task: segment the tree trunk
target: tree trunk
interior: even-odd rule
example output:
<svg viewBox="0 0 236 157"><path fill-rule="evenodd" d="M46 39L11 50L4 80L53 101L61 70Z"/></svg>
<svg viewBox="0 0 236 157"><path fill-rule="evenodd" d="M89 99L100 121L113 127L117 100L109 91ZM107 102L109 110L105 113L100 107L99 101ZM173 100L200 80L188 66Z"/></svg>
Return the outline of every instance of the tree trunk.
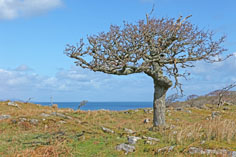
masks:
<svg viewBox="0 0 236 157"><path fill-rule="evenodd" d="M166 107L165 103L166 93L168 89L172 86L172 82L166 77L162 77L164 76L161 77L156 79L157 78L153 78L154 80L154 95L153 108L154 112L153 119L153 125L154 127L159 126L164 126L166 124L165 121L165 111Z"/></svg>

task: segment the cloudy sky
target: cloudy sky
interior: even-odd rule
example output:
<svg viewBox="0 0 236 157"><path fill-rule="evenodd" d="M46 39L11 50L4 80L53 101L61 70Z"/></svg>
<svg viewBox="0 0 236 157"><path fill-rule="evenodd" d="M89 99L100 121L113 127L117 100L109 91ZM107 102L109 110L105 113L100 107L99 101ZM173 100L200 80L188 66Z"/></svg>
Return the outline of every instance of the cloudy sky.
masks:
<svg viewBox="0 0 236 157"><path fill-rule="evenodd" d="M201 28L214 30L219 35L227 34L227 39L224 47L228 49L226 54L234 53L234 56L221 63L209 64L202 62L197 62L195 68L189 69L191 75L187 80L181 79L185 95L194 94L205 94L213 90L219 89L236 80L236 32L235 27L236 23L235 0L200 0L196 1L184 0L102 0L99 1L91 0L0 0L0 100L5 99L17 99L26 100L31 97L35 101L49 101L52 95L55 101L79 101L83 100L96 101L152 101L153 97L153 83L151 79L143 74L138 74L127 76L116 76L85 70L74 66L74 61L63 54L66 44L74 44L88 35L95 34L102 31L107 31L111 24L121 25L124 21L134 22L145 18L145 14L150 12L154 3L156 7L153 15L158 18L163 17L173 17L193 15L190 21ZM174 93L175 89L171 89L168 94Z"/></svg>

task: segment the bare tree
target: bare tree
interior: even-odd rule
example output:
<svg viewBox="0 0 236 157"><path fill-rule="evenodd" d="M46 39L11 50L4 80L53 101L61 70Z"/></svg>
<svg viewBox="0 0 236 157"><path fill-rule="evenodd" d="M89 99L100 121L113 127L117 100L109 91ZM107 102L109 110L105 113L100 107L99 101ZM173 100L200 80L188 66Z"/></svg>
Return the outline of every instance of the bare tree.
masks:
<svg viewBox="0 0 236 157"><path fill-rule="evenodd" d="M228 93L229 95L229 90L235 87L236 87L236 82L232 82L234 83L230 84L223 88L219 90L217 90L218 92L218 107L222 106L224 103L223 97L227 95Z"/></svg>
<svg viewBox="0 0 236 157"><path fill-rule="evenodd" d="M193 94L191 95L189 95L186 100L189 102L191 107L195 106L194 105L194 99L198 98L200 96Z"/></svg>
<svg viewBox="0 0 236 157"><path fill-rule="evenodd" d="M87 100L82 100L84 101L81 101L78 107L78 109L79 111L81 107L86 105L88 102Z"/></svg>
<svg viewBox="0 0 236 157"><path fill-rule="evenodd" d="M165 101L166 101L165 104L166 102L166 106L167 106L174 102L184 96L177 94L179 93L174 93L176 94L173 94L167 97Z"/></svg>
<svg viewBox="0 0 236 157"><path fill-rule="evenodd" d="M214 34L212 31L202 30L188 21L189 15L185 18L179 17L177 20L173 18L160 18L162 19L151 18L147 15L145 20L141 20L134 24L125 22L123 26L119 26L111 25L109 32L102 32L95 35L88 36L86 44L82 38L77 45L67 45L65 52L68 56L77 60L75 63L79 66L95 71L103 72L108 74L121 75L127 75L137 73L144 73L153 78L154 86L154 97L153 106L154 110L153 121L153 126L158 126L165 125L165 99L167 91L173 84L170 78L173 77L175 81L174 87L179 87L182 93L181 86L177 78L186 76L190 74L178 69L182 68L193 67L193 62L196 61L203 60L209 62L218 62L224 60L218 56L226 50L221 46L225 39L225 36L220 37L218 40L214 40Z"/></svg>

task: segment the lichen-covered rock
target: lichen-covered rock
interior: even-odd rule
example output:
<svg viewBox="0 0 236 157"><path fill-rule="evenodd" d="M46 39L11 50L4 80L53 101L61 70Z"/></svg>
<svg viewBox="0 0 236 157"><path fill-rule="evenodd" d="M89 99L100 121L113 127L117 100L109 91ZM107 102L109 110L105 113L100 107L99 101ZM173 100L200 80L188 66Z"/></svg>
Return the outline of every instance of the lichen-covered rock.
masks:
<svg viewBox="0 0 236 157"><path fill-rule="evenodd" d="M174 150L175 146L166 146L168 147L161 148L157 150L157 154L160 153L164 152L168 152L168 153Z"/></svg>
<svg viewBox="0 0 236 157"><path fill-rule="evenodd" d="M214 111L211 113L211 118L213 119L219 116L220 116L220 112Z"/></svg>
<svg viewBox="0 0 236 157"><path fill-rule="evenodd" d="M41 113L43 114L40 114L40 116L45 117L49 117L50 115L45 113Z"/></svg>
<svg viewBox="0 0 236 157"><path fill-rule="evenodd" d="M121 151L121 150L125 152L125 154L128 154L130 152L134 152L135 150L135 146L130 145L123 143L121 144L116 146L116 150Z"/></svg>
<svg viewBox="0 0 236 157"><path fill-rule="evenodd" d="M64 115L64 114L56 112L54 112L50 114L56 116L61 117L67 119L72 119L72 117Z"/></svg>
<svg viewBox="0 0 236 157"><path fill-rule="evenodd" d="M12 117L9 115L0 115L0 120L8 119Z"/></svg>
<svg viewBox="0 0 236 157"><path fill-rule="evenodd" d="M227 149L221 149L217 150L213 149L206 149L195 147L190 147L189 149L189 153L193 155L196 154L206 155L204 154L209 155L218 155L231 156L236 155L234 152L226 150Z"/></svg>
<svg viewBox="0 0 236 157"><path fill-rule="evenodd" d="M8 106L11 106L19 108L21 107L16 103L14 102L8 102Z"/></svg>
<svg viewBox="0 0 236 157"><path fill-rule="evenodd" d="M134 131L130 129L124 128L124 131L129 134L131 134L136 133Z"/></svg>
<svg viewBox="0 0 236 157"><path fill-rule="evenodd" d="M34 125L37 125L39 121L36 119L30 119L29 122Z"/></svg>
<svg viewBox="0 0 236 157"><path fill-rule="evenodd" d="M110 129L103 127L102 126L102 130L107 133L114 133L114 131Z"/></svg>
<svg viewBox="0 0 236 157"><path fill-rule="evenodd" d="M141 139L140 137L132 136L128 136L128 143L131 144L136 144L137 141Z"/></svg>

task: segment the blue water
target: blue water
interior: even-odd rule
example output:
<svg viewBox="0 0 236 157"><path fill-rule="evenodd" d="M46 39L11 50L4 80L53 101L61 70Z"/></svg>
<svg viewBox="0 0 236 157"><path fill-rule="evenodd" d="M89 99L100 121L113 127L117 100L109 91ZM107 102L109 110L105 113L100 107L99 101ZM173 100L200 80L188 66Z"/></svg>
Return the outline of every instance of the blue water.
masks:
<svg viewBox="0 0 236 157"><path fill-rule="evenodd" d="M88 102L86 105L81 107L80 110L98 110L102 109L109 110L117 111L133 109L142 108L151 108L152 106L152 102ZM53 102L53 104L57 104L59 108L70 108L76 110L77 110L80 103L81 102ZM40 104L44 106L51 106L51 103L49 102L36 102L34 103Z"/></svg>

